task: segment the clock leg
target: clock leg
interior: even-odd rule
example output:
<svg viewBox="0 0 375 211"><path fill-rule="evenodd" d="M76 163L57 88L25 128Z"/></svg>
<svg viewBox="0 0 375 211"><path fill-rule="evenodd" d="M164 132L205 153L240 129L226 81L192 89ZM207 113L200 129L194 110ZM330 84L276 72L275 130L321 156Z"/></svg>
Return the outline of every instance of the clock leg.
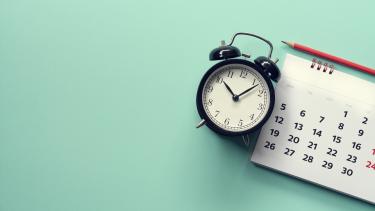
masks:
<svg viewBox="0 0 375 211"><path fill-rule="evenodd" d="M196 127L196 128L200 128L202 126L206 123L205 119L202 119L198 124Z"/></svg>

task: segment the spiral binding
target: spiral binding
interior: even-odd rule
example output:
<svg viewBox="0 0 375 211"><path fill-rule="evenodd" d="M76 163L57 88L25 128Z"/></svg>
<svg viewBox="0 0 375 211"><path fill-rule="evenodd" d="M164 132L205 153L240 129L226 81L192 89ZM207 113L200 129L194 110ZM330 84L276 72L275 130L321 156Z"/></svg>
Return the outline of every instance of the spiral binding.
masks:
<svg viewBox="0 0 375 211"><path fill-rule="evenodd" d="M322 61L315 58L313 58L312 61L312 63L310 67L313 69L315 69L319 71L322 69L323 72L327 72L327 70L329 74L332 74L334 71L334 65L332 64L328 64L327 62L323 63Z"/></svg>

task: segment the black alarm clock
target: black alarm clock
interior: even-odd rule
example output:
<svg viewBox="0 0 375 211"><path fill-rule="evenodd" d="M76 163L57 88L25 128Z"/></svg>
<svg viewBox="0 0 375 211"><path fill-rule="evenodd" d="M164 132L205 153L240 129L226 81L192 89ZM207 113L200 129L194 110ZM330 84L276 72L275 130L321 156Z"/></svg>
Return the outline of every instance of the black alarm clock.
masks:
<svg viewBox="0 0 375 211"><path fill-rule="evenodd" d="M223 60L210 68L204 75L198 87L196 99L196 104L198 112L202 119L196 128L206 125L215 132L222 135L235 136L248 134L260 128L265 123L272 113L275 101L275 94L273 85L271 81L277 82L280 77L280 71L275 62L271 60L273 46L269 41L257 35L246 33L236 33L229 44L227 46L223 40L221 46L212 50L209 56L209 60ZM260 39L269 45L270 50L267 57L263 56L257 58L253 61L248 60L250 56L241 53L239 49L232 45L235 39L239 35L245 35L254 37Z"/></svg>

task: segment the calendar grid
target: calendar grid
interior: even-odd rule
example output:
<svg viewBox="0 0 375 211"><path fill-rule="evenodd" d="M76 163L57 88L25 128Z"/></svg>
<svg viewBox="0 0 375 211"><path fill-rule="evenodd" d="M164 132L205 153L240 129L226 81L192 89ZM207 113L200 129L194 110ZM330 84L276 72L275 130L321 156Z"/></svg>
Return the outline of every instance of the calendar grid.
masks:
<svg viewBox="0 0 375 211"><path fill-rule="evenodd" d="M296 68L301 72L306 71L309 61L288 55L284 70L286 77L281 80L276 89L276 100L274 110L270 118L260 133L257 144L251 158L253 162L326 187L362 199L371 203L375 203L375 187L365 182L375 179L375 132L371 128L375 121L374 109L372 100L362 96L362 100L354 100L353 96L346 96L345 93L337 94L337 88L331 92L321 85L319 72L315 72L304 75L300 73L296 77L295 72ZM336 74L340 80L356 81L356 79L348 75L343 77L337 70ZM311 82L317 81L315 85L305 82L307 76ZM333 84L330 78L327 82Z"/></svg>

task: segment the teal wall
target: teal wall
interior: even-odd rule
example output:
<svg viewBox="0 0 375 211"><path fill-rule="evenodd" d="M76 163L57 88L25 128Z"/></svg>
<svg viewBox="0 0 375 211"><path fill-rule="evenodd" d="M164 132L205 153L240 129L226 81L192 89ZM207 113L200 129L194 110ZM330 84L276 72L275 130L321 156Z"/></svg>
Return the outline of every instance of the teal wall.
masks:
<svg viewBox="0 0 375 211"><path fill-rule="evenodd" d="M236 32L243 31L256 33L265 37L275 44L274 56L280 58L280 66L287 52L306 58L310 57L294 51L281 44L281 40L297 41L355 61L362 64L374 67L375 27L374 1L260 1L131 1L110 0L104 1L72 0L58 1L36 0L32 1L2 0L0 4L0 211L21 211L166 210L318 210L343 211L375 210L373 205L255 166L248 161L248 152L234 143L240 138L231 139L217 136L205 127L198 130L194 128L199 119L195 106L195 94L200 78L214 62L208 61L208 53L223 39L228 40ZM244 51L256 57L266 53L267 49L261 42L244 38L235 43ZM374 77L339 66L342 70L375 83ZM371 187L375 181L367 181ZM253 134L253 147L256 138Z"/></svg>

